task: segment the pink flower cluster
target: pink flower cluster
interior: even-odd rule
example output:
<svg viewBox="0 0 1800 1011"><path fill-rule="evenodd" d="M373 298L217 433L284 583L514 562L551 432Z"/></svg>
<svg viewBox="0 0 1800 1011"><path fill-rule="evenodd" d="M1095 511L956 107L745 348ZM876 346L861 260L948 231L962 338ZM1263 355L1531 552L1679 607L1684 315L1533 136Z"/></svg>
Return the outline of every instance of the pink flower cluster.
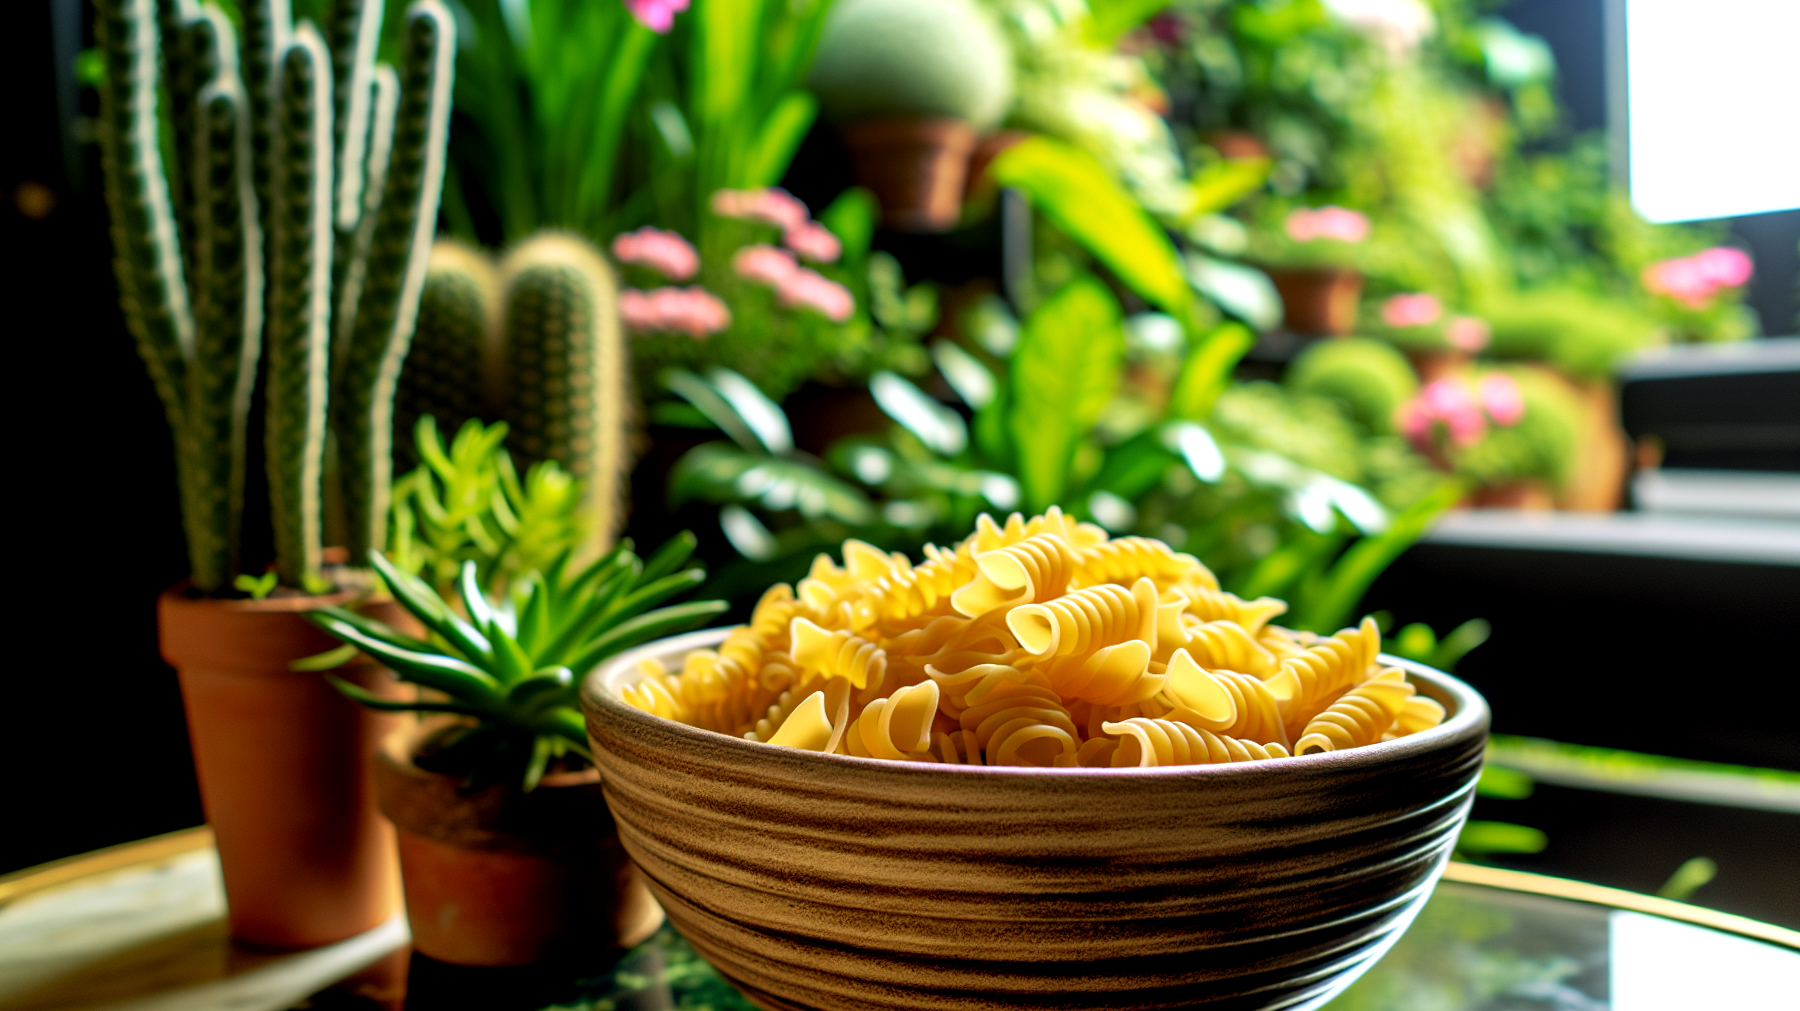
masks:
<svg viewBox="0 0 1800 1011"><path fill-rule="evenodd" d="M844 322L854 311L854 298L847 288L810 269L799 266L792 252L761 243L743 247L734 254L732 264L735 272L747 280L774 289L779 303L790 308L811 308L835 322Z"/></svg>
<svg viewBox="0 0 1800 1011"><path fill-rule="evenodd" d="M1392 295L1383 303L1380 313L1382 321L1391 327L1402 328L1425 326L1437 321L1442 315L1442 305L1436 297L1426 293Z"/></svg>
<svg viewBox="0 0 1800 1011"><path fill-rule="evenodd" d="M806 205L781 188L771 187L757 190L716 190L711 199L712 210L720 216L766 224L781 229L783 245L811 262L830 263L837 260L843 250L840 240L823 226L811 220Z"/></svg>
<svg viewBox="0 0 1800 1011"><path fill-rule="evenodd" d="M1742 286L1754 273L1751 258L1741 250L1728 247L1714 247L1689 257L1663 260L1646 267L1641 278L1647 290L1654 294L1667 295L1694 309L1702 309L1720 288Z"/></svg>
<svg viewBox="0 0 1800 1011"><path fill-rule="evenodd" d="M1407 439L1423 451L1430 452L1433 431L1441 423L1456 446L1465 447L1480 441L1486 432L1488 420L1504 428L1515 425L1524 417L1525 405L1517 384L1509 375L1491 374L1474 384L1459 378L1444 378L1429 383L1416 398L1401 407L1401 429Z"/></svg>
<svg viewBox="0 0 1800 1011"><path fill-rule="evenodd" d="M670 31L676 14L689 10L691 0L624 0L624 5L633 18L645 27L659 34L666 34Z"/></svg>
<svg viewBox="0 0 1800 1011"><path fill-rule="evenodd" d="M1290 213L1283 224L1288 236L1296 242L1307 242L1324 239L1336 240L1348 243L1360 243L1367 238L1370 228L1367 217L1358 212L1334 205L1329 205L1315 209L1299 208Z"/></svg>
<svg viewBox="0 0 1800 1011"><path fill-rule="evenodd" d="M1478 352L1487 346L1491 337L1491 330L1486 322L1478 318L1467 316L1459 316L1452 319L1446 328L1445 336L1447 341L1452 347L1472 354Z"/></svg>
<svg viewBox="0 0 1800 1011"><path fill-rule="evenodd" d="M614 239L611 247L613 254L620 262L650 268L673 280L684 281L694 276L700 265L699 256L693 245L677 233L646 226L632 232L622 233Z"/></svg>
<svg viewBox="0 0 1800 1011"><path fill-rule="evenodd" d="M620 312L627 326L638 333L684 333L695 339L722 331L731 324L731 313L723 301L701 286L683 287L665 286L650 290L624 289L620 299Z"/></svg>

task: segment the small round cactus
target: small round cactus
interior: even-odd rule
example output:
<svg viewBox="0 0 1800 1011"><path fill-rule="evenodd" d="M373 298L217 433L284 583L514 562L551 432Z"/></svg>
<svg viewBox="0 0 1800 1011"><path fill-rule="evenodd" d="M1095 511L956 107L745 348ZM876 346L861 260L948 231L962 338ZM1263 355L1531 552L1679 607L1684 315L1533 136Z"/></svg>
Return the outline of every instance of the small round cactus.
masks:
<svg viewBox="0 0 1800 1011"><path fill-rule="evenodd" d="M1298 357L1289 370L1284 383L1295 391L1335 399L1345 407L1348 414L1372 433L1383 434L1394 432L1395 410L1418 392L1418 382L1406 357L1389 344L1370 338L1350 338L1318 339Z"/></svg>
<svg viewBox="0 0 1800 1011"><path fill-rule="evenodd" d="M993 127L1005 115L1013 94L1013 63L1009 46L993 18L971 0L839 0L825 23L809 81L827 117L838 123L892 116L946 117L966 120L979 130Z"/></svg>

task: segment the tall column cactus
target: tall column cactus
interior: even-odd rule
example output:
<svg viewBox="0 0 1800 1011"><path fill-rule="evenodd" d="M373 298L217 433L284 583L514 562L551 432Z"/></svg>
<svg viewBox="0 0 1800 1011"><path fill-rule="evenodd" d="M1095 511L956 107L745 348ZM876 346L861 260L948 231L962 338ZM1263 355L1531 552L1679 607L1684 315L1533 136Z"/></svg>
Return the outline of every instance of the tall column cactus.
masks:
<svg viewBox="0 0 1800 1011"><path fill-rule="evenodd" d="M502 265L504 338L505 416L512 428L514 445L529 459L555 459L583 483L584 513L591 518L596 546L608 542L622 520L622 499L627 468L628 368L619 316L617 286L610 268L590 243L570 233L542 232L510 251Z"/></svg>
<svg viewBox="0 0 1800 1011"><path fill-rule="evenodd" d="M224 590L237 570L248 409L259 353L267 344L268 468L279 573L288 587L315 588L319 578L323 455L328 420L347 459L345 500L358 503L347 536L356 563L383 537L392 389L412 327L441 183L454 45L454 23L440 0L418 0L409 7L401 71L372 65L382 0L337 0L329 8L330 39L309 23L291 26L287 0L243 0L244 48L217 5L171 0L96 0L96 30L107 73L101 92L101 140L122 308L172 425L194 586L209 593ZM166 114L174 164L165 166L161 142Z"/></svg>

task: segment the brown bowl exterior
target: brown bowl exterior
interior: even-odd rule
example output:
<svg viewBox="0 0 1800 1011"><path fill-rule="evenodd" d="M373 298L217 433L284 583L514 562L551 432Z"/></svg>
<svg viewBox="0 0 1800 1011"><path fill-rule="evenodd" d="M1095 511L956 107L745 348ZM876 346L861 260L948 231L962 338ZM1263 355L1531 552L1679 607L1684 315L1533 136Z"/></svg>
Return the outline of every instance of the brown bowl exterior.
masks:
<svg viewBox="0 0 1800 1011"><path fill-rule="evenodd" d="M723 629L665 640L618 657L587 677L582 695L588 730L621 838L677 929L722 973L763 1008L829 1011L969 1011L1000 1008L1111 1009L1317 1007L1349 984L1397 939L1429 895L1468 813L1486 739L1489 711L1478 693L1449 675L1384 656L1450 712L1443 725L1419 735L1351 751L1222 766L1105 770L960 767L823 755L748 742L657 718L620 702L616 692L646 655L671 660L722 641Z"/></svg>

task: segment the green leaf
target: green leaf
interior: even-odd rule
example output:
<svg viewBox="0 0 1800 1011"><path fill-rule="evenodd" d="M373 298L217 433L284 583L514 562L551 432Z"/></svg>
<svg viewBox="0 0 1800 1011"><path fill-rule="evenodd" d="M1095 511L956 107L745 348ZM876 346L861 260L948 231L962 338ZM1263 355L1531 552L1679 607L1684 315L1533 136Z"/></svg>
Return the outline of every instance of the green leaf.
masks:
<svg viewBox="0 0 1800 1011"><path fill-rule="evenodd" d="M461 660L442 655L405 650L364 634L353 626L329 615L319 614L312 617L313 622L333 635L350 643L379 660L401 678L444 692L465 703L485 703L498 697L499 685L489 674Z"/></svg>
<svg viewBox="0 0 1800 1011"><path fill-rule="evenodd" d="M1169 5L1172 0L1089 0L1088 6L1090 17L1085 35L1089 41L1100 46L1110 46L1122 35L1146 21Z"/></svg>
<svg viewBox="0 0 1800 1011"><path fill-rule="evenodd" d="M426 712L449 713L477 717L487 716L485 709L454 703L430 701L406 701L385 699L375 695L348 681L331 675L326 675L328 681L343 694L362 705L379 711L392 712Z"/></svg>
<svg viewBox="0 0 1800 1011"><path fill-rule="evenodd" d="M1185 360L1169 401L1167 416L1175 420L1202 421L1209 416L1219 396L1229 383L1236 364L1255 342L1255 335L1241 323L1225 322L1215 327L1200 338Z"/></svg>
<svg viewBox="0 0 1800 1011"><path fill-rule="evenodd" d="M234 578L233 585L236 589L249 595L254 600L264 600L276 586L279 578L277 572L269 571L258 577L245 574L240 574Z"/></svg>
<svg viewBox="0 0 1800 1011"><path fill-rule="evenodd" d="M1191 200L1183 215L1184 219L1222 211L1254 192L1266 182L1274 166L1273 158L1233 158L1212 162L1196 173L1190 183Z"/></svg>
<svg viewBox="0 0 1800 1011"><path fill-rule="evenodd" d="M1430 660L1431 665L1441 670L1453 672L1457 664L1466 654L1486 641L1491 635L1491 624L1483 619L1477 618L1466 621L1443 638Z"/></svg>
<svg viewBox="0 0 1800 1011"><path fill-rule="evenodd" d="M1478 796L1500 799L1516 800L1529 798L1534 791L1535 783L1531 776L1513 769L1488 763L1483 766L1477 785Z"/></svg>
<svg viewBox="0 0 1800 1011"><path fill-rule="evenodd" d="M1109 291L1093 277L1083 277L1069 284L1039 306L1027 322L1011 364L1008 427L1017 455L1017 472L1029 510L1036 512L1058 503L1064 497L1073 455L1118 387L1126 347L1118 306Z"/></svg>
<svg viewBox="0 0 1800 1011"><path fill-rule="evenodd" d="M690 531L685 530L667 540L645 563L643 570L638 577L639 584L653 581L673 572L691 557L698 543L696 536Z"/></svg>
<svg viewBox="0 0 1800 1011"><path fill-rule="evenodd" d="M603 660L623 650L642 643L690 629L725 611L728 606L725 601L690 602L650 612L621 623L597 639L566 666L583 676Z"/></svg>
<svg viewBox="0 0 1800 1011"><path fill-rule="evenodd" d="M435 648L430 644L400 632L382 622L350 610L339 607L326 607L314 613L331 617L352 626L365 635L380 640L398 648L418 652L432 652Z"/></svg>
<svg viewBox="0 0 1800 1011"><path fill-rule="evenodd" d="M1179 254L1166 234L1090 154L1065 143L1038 135L1012 146L995 158L991 170L999 185L1017 188L1061 230L1080 243L1134 291L1192 328L1193 299Z"/></svg>
<svg viewBox="0 0 1800 1011"><path fill-rule="evenodd" d="M793 451L793 435L787 419L779 406L744 376L730 369L719 367L709 371L706 378L712 387L730 404L734 411L752 430L763 447L772 455L785 456Z"/></svg>
<svg viewBox="0 0 1800 1011"><path fill-rule="evenodd" d="M1456 847L1459 851L1472 854L1529 854L1541 852L1547 846L1547 838L1542 831L1525 826L1502 822L1472 820L1466 823L1458 839Z"/></svg>
<svg viewBox="0 0 1800 1011"><path fill-rule="evenodd" d="M808 91L793 91L782 97L768 115L750 150L742 184L755 187L772 186L779 182L790 161L817 115L819 103Z"/></svg>
<svg viewBox="0 0 1800 1011"><path fill-rule="evenodd" d="M672 505L697 498L720 504L753 501L772 511L797 510L810 518L828 516L856 526L871 521L875 510L860 492L808 461L779 459L756 453L748 453L723 443L708 443L691 450L678 461L671 474L669 494Z"/></svg>
<svg viewBox="0 0 1800 1011"><path fill-rule="evenodd" d="M688 402L743 449L750 452L766 453L767 449L755 430L721 394L703 379L688 370L675 368L666 371L661 378L665 386Z"/></svg>
<svg viewBox="0 0 1800 1011"><path fill-rule="evenodd" d="M817 216L817 220L836 236L843 245L843 262L852 263L860 261L867 255L879 215L879 204L871 191L861 187L852 187L846 190Z"/></svg>
<svg viewBox="0 0 1800 1011"><path fill-rule="evenodd" d="M1362 538L1335 563L1319 587L1294 603L1294 627L1325 633L1342 626L1374 580L1401 553L1418 540L1435 520L1463 497L1465 489L1459 481L1445 481L1437 488L1415 502L1394 519L1386 531L1376 536Z"/></svg>
<svg viewBox="0 0 1800 1011"><path fill-rule="evenodd" d="M305 672L317 672L335 669L342 666L355 658L359 651L352 645L346 644L328 651L292 661L288 665L289 670Z"/></svg>
<svg viewBox="0 0 1800 1011"><path fill-rule="evenodd" d="M1696 891L1714 879L1719 871L1716 862L1706 857L1694 857L1682 863L1656 891L1658 896L1679 901L1688 901Z"/></svg>
<svg viewBox="0 0 1800 1011"><path fill-rule="evenodd" d="M485 637L452 612L448 607L425 582L395 567L382 552L374 551L369 554L371 563L400 604L419 621L442 637L465 656L474 659L488 656L491 648Z"/></svg>

